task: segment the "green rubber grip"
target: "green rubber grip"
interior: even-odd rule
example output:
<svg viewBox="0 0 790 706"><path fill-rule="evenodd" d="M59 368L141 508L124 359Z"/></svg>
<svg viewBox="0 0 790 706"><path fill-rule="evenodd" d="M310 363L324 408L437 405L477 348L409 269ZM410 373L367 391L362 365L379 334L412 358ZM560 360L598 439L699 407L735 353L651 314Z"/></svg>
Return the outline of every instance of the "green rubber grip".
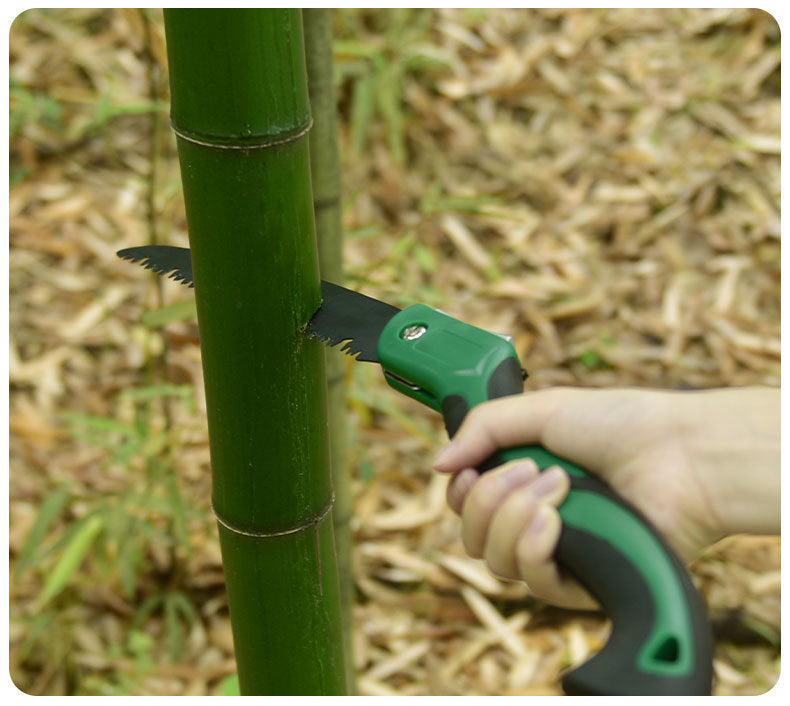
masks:
<svg viewBox="0 0 790 706"><path fill-rule="evenodd" d="M483 472L512 459L532 458L542 470L556 464L565 469L572 480L568 496L558 509L563 523L554 557L563 570L575 577L599 602L613 624L608 643L589 660L563 677L563 690L570 695L710 695L712 677L712 640L706 609L682 561L643 515L601 479L536 445L501 450L478 468ZM507 339L467 324L421 304L402 310L388 322L379 339L378 354L388 385L441 412L451 438L471 408L489 399L523 392L523 373L516 351Z"/></svg>

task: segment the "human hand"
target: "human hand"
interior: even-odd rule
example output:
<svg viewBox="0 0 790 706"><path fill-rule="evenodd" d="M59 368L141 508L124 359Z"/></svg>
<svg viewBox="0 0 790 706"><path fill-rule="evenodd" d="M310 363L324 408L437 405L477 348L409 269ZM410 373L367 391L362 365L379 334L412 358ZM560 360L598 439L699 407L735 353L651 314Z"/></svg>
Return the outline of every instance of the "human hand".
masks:
<svg viewBox="0 0 790 706"><path fill-rule="evenodd" d="M506 578L525 580L534 595L554 604L579 608L593 607L596 603L573 579L561 573L552 558L562 524L557 509L569 491L569 477L560 467L540 472L531 460L512 461L479 477L473 467L499 449L535 443L599 476L638 508L686 561L692 560L701 549L729 533L778 533L779 521L779 391L767 387L687 392L558 388L493 400L473 408L451 442L436 460L435 469L454 474L448 487L448 505L462 517L462 537L469 555L484 558L492 572Z"/></svg>

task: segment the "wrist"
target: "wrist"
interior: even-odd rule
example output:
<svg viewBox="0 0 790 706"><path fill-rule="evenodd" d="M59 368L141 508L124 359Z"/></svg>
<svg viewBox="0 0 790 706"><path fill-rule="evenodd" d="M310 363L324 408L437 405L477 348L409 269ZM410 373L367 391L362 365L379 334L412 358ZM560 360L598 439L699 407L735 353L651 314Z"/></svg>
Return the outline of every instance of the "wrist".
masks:
<svg viewBox="0 0 790 706"><path fill-rule="evenodd" d="M778 534L780 522L780 391L774 388L751 387L704 391L690 395L685 417L684 438L691 472L698 475L703 494L702 512L708 515L701 519L708 524L712 533L721 536L736 534Z"/></svg>

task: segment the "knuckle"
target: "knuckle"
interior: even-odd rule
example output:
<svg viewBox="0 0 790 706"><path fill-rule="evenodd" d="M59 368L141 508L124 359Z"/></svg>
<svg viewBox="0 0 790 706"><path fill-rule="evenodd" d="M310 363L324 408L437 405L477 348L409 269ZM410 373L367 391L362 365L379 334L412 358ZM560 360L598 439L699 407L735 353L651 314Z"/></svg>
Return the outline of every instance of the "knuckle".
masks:
<svg viewBox="0 0 790 706"><path fill-rule="evenodd" d="M521 540L516 547L516 558L519 569L526 580L526 575L530 572L537 562L534 552L532 543Z"/></svg>
<svg viewBox="0 0 790 706"><path fill-rule="evenodd" d="M456 474L449 480L446 490L446 499L449 506L457 513L461 505L463 494L463 487L458 474Z"/></svg>
<svg viewBox="0 0 790 706"><path fill-rule="evenodd" d="M482 558L482 553L474 537L467 535L469 534L464 533L463 542L465 550L470 557L475 558Z"/></svg>
<svg viewBox="0 0 790 706"><path fill-rule="evenodd" d="M497 475L487 474L481 477L469 493L466 500L465 506L468 505L470 513L475 515L484 514L489 514L495 507L497 503L497 496L496 489L499 484Z"/></svg>
<svg viewBox="0 0 790 706"><path fill-rule="evenodd" d="M534 597L542 601L553 604L556 604L556 600L555 593L549 588L541 584L540 582L534 580L532 581L527 581L527 585L530 592Z"/></svg>
<svg viewBox="0 0 790 706"><path fill-rule="evenodd" d="M494 575L500 578L512 578L508 567L504 563L496 559L486 559L486 564L489 571Z"/></svg>
<svg viewBox="0 0 790 706"><path fill-rule="evenodd" d="M530 537L527 531L518 543L515 552L518 565L521 571L526 572L534 571L535 568L546 562L550 557L542 546Z"/></svg>
<svg viewBox="0 0 790 706"><path fill-rule="evenodd" d="M484 560L489 571L496 576L501 578L514 579L518 578L512 558L504 552L502 547L492 542L488 542L482 557Z"/></svg>
<svg viewBox="0 0 790 706"><path fill-rule="evenodd" d="M478 430L479 428L484 426L484 421L487 417L485 406L484 403L473 407L467 414L462 425L462 429L467 433L471 430Z"/></svg>

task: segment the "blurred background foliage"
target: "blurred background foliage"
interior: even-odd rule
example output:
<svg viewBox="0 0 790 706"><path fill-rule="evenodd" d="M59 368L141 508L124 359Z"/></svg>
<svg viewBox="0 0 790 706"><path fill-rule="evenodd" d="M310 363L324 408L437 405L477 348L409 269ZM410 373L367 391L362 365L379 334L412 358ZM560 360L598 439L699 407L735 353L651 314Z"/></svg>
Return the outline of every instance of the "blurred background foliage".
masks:
<svg viewBox="0 0 790 706"><path fill-rule="evenodd" d="M780 36L777 22L761 10L396 9L335 11L335 69L343 166L346 284L401 306L420 300L482 327L513 334L535 389L555 384L687 387L779 383ZM160 10L35 9L19 14L10 30L10 446L11 676L20 689L31 694L200 694L232 691L233 656L216 532L210 510L209 460L194 302L189 291L116 261L115 249L148 242L188 245L174 140L168 125L167 63ZM524 588L493 579L462 552L456 520L443 505L443 487L425 462L444 439L440 419L390 391L370 365L348 366L351 450L355 485L356 666L361 694L557 693L559 673L598 646L608 627L600 617L557 611L529 597ZM762 693L779 673L779 543L774 538L743 538L713 549L693 567L717 628L716 694ZM515 623L531 621L516 652L491 638L482 604Z"/></svg>

